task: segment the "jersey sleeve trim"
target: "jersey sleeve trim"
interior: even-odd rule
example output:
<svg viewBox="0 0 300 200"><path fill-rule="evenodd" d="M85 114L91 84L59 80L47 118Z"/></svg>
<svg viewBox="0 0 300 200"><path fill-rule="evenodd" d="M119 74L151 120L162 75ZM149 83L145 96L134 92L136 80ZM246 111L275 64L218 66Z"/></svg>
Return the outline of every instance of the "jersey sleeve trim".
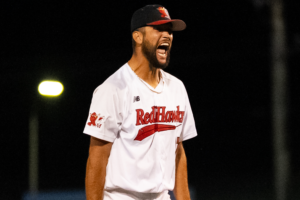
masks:
<svg viewBox="0 0 300 200"><path fill-rule="evenodd" d="M85 128L83 133L94 137L100 139L110 142L114 142L115 138L113 138L103 134L104 133L99 133L98 131L88 130L88 132Z"/></svg>
<svg viewBox="0 0 300 200"><path fill-rule="evenodd" d="M191 133L187 135L185 135L182 139L182 141L188 140L197 136L197 132L195 131Z"/></svg>

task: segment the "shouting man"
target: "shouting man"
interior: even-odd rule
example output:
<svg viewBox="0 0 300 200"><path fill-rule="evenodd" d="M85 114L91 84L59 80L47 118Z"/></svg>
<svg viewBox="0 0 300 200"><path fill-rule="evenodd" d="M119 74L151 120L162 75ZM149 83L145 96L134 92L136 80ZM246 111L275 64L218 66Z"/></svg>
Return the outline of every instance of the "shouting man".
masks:
<svg viewBox="0 0 300 200"><path fill-rule="evenodd" d="M141 199L170 200L168 191L173 189L177 200L190 200L187 176L187 161L182 141L192 138L197 135L194 119L186 90L182 82L178 79L163 70L169 65L173 36L173 31L180 31L185 29L186 25L182 20L171 19L167 10L161 5L148 5L134 12L131 23L133 54L130 60L120 68L95 90L90 108L90 116L97 116L87 120L84 132L91 136L86 172L86 192L87 200L132 200Z"/></svg>

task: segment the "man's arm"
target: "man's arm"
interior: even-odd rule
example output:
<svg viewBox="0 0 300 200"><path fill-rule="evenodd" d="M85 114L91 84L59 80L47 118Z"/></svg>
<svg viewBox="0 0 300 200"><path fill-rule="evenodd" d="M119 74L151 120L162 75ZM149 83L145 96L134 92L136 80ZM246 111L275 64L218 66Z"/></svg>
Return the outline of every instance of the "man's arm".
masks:
<svg viewBox="0 0 300 200"><path fill-rule="evenodd" d="M187 169L187 161L185 152L183 146L182 142L179 142L176 152L176 166L175 179L175 183L174 194L176 198L176 200L190 200L190 195L188 186Z"/></svg>
<svg viewBox="0 0 300 200"><path fill-rule="evenodd" d="M96 138L91 136L90 143L89 151L89 155L86 168L86 176L85 181L86 195L86 199L89 200L102 200L106 174L106 168L112 145L112 144L113 143L102 140Z"/></svg>

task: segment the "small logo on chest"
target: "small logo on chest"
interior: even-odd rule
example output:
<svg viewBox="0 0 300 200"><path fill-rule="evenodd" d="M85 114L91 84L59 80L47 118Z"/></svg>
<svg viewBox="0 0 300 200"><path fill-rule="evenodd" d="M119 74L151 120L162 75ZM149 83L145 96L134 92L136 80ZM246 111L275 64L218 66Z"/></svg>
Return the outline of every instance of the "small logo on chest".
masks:
<svg viewBox="0 0 300 200"><path fill-rule="evenodd" d="M134 96L134 98L133 102L140 101L140 97L138 96Z"/></svg>

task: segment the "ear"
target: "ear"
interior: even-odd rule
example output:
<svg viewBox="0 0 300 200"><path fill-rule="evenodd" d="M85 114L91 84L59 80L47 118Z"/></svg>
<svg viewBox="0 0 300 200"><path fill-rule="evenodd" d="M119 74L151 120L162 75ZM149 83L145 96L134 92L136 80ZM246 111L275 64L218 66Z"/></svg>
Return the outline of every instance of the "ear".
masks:
<svg viewBox="0 0 300 200"><path fill-rule="evenodd" d="M137 44L141 45L143 41L143 34L142 33L138 31L134 31L132 34L132 36L136 43Z"/></svg>

